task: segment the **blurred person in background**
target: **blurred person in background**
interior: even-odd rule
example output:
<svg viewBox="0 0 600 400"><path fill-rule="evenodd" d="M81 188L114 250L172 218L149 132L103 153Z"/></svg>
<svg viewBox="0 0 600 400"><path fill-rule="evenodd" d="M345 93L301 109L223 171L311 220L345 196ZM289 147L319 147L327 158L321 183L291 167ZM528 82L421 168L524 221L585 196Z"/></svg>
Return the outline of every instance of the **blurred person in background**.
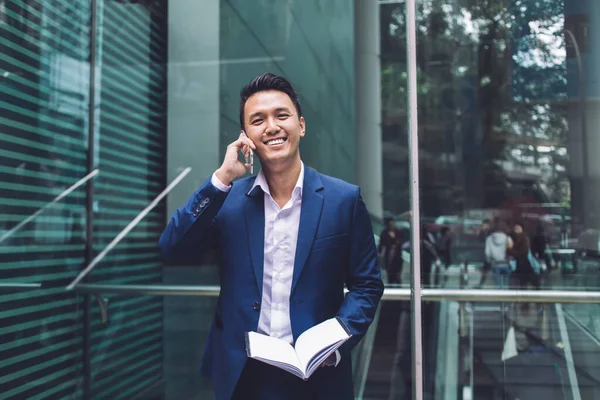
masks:
<svg viewBox="0 0 600 400"><path fill-rule="evenodd" d="M387 272L387 279L389 284L400 284L403 266L402 251L401 247L406 240L405 236L401 230L396 227L396 222L394 218L390 217L385 219L385 226L380 235L380 240L378 248L378 253L383 265Z"/></svg>
<svg viewBox="0 0 600 400"><path fill-rule="evenodd" d="M511 272L508 259L508 252L513 246L513 242L511 238L506 232L506 227L499 218L495 218L493 227L485 242L485 261L493 273L495 287L499 289L507 287L510 280Z"/></svg>
<svg viewBox="0 0 600 400"><path fill-rule="evenodd" d="M442 263L443 263L446 273L452 262L452 244L453 240L452 237L452 233L449 227L445 226L440 230L441 236L439 242L439 255Z"/></svg>
<svg viewBox="0 0 600 400"><path fill-rule="evenodd" d="M536 290L540 288L539 276L533 265L531 264L529 256L531 249L530 239L523 228L523 224L517 221L513 226L512 238L514 243L510 253L514 257L516 264L515 275L519 284L520 288L525 289L532 285Z"/></svg>
<svg viewBox="0 0 600 400"><path fill-rule="evenodd" d="M483 286L491 269L491 264L486 261L485 254L485 248L486 240L488 236L491 232L491 221L488 219L483 219L477 238L477 243L481 250L480 254L483 259L483 263L481 272L481 276L478 288L484 287Z"/></svg>
<svg viewBox="0 0 600 400"><path fill-rule="evenodd" d="M533 254L539 261L543 261L549 270L552 266L552 260L548 251L548 238L544 231L543 223L540 223L536 229L536 233L533 237L531 241L531 250Z"/></svg>
<svg viewBox="0 0 600 400"><path fill-rule="evenodd" d="M513 226L512 236L514 245L510 252L515 259L516 263L515 276L520 288L525 289L532 287L536 289L540 288L539 270L537 272L531 262L532 258L529 238L523 227L523 223L517 222ZM518 351L524 351L530 344L528 332L533 331L539 326L539 307L534 303L524 303L519 304L516 308L514 316L515 335Z"/></svg>
<svg viewBox="0 0 600 400"><path fill-rule="evenodd" d="M422 224L421 231L421 281L423 286L426 287L431 285L431 276L433 264L439 261L439 257L438 248L435 239L435 237L429 228L426 224Z"/></svg>

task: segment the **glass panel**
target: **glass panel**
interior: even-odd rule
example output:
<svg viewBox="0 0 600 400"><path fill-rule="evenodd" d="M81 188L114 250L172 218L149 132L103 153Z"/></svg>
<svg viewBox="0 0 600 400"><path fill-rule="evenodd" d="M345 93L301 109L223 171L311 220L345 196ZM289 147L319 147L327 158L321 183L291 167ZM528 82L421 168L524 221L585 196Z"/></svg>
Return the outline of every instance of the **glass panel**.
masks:
<svg viewBox="0 0 600 400"><path fill-rule="evenodd" d="M433 399L594 399L600 394L600 384L596 359L600 350L600 343L594 335L576 323L578 319L565 309L567 305L553 304L476 302L467 304L450 301L437 303L425 303L423 308L424 334L424 398ZM411 399L410 310L408 302L386 302L382 308L363 398L384 399ZM588 305L570 305L574 310Z"/></svg>
<svg viewBox="0 0 600 400"><path fill-rule="evenodd" d="M593 19L600 15L592 3L573 0L520 1L510 0L450 2L429 0L417 2L417 51L419 118L419 155L423 253L421 267L423 287L542 290L598 291L599 226L597 208L598 169L594 158L600 144L593 132L596 125L596 91ZM459 386L440 392L446 374L455 364L441 372L437 366L448 361L432 348L455 353L454 359L464 366L463 338L449 344L439 324L449 307L423 304L424 382L425 398L523 398L547 396L551 398L593 398L597 389L586 353L596 355L598 336L598 305L547 305L546 310L533 304L509 306L505 311L497 304L466 305L466 313L474 313L476 378L460 375L459 382L468 382L468 391ZM381 7L382 71L399 71L382 77L384 143L401 142L393 156L383 156L388 176L403 176L407 171L402 152L406 145L405 115L395 116L406 110L406 67L405 4L386 4ZM381 398L389 395L389 388L410 380L409 358L401 364L405 377L387 378L393 359L389 349L397 339L403 342L403 356L410 356L410 340L385 331L383 323L393 332L399 322L384 317L402 312L400 305L388 303L382 309L373 354L386 361L376 365L370 395ZM486 346L492 342L490 335L498 336L500 352L508 330L507 319L520 326L515 336L520 345L518 355L504 363L499 358L486 361ZM408 199L401 185L384 185L384 208L401 223ZM477 372L501 368L500 381L490 372L484 385ZM572 362L567 360L565 334L570 334ZM478 321L479 312L491 311L490 322ZM460 326L454 310L450 314L454 329ZM534 377L517 380L529 367ZM575 364L575 377L568 372L567 363ZM576 379L581 369L588 373L587 378ZM557 351L563 361L552 359ZM409 277L405 267L404 280Z"/></svg>
<svg viewBox="0 0 600 400"><path fill-rule="evenodd" d="M0 291L0 392L7 398L66 398L77 395L81 383L82 329L78 322L81 312L81 298L63 289L66 280L73 277L84 263L86 199L85 186L77 185L87 173L89 64L89 7L86 2L56 2L9 1L0 3L0 162L0 284L44 282L43 289Z"/></svg>
<svg viewBox="0 0 600 400"><path fill-rule="evenodd" d="M96 255L104 250L165 188L166 99L167 27L167 2L138 3L107 1L98 1L96 10L99 29L97 37L97 72L95 162L101 172L94 186L94 248ZM138 296L134 298L115 297L109 300L110 324L102 324L101 310L92 299L90 334L91 375L90 380L92 398L131 398L163 382L164 311L165 305L161 297ZM162 262L157 246L165 218L165 202L154 208L103 258L90 275L88 282L140 284L159 284L163 282Z"/></svg>
<svg viewBox="0 0 600 400"><path fill-rule="evenodd" d="M411 232L409 163L408 114L407 92L408 88L405 13L405 4L394 3L380 5L381 87L381 130L382 144L381 155L382 159L383 207L383 216L375 228L375 232L384 239L379 244L380 261L385 282L388 287L410 287L411 276L410 257L410 238ZM394 237L389 236L386 232L395 232Z"/></svg>
<svg viewBox="0 0 600 400"><path fill-rule="evenodd" d="M430 241L438 254L432 256L434 266L439 257L443 278L450 278L446 285L455 286L451 278L464 268L471 274L476 271L482 276L470 282L470 286L505 287L511 282L501 282L500 275L515 268L518 276L546 275L542 286L557 288L577 286L563 275L575 274L580 256L589 257L598 252L597 215L589 206L595 189L594 166L586 154L598 144L590 133L593 125L594 86L581 84L592 80L586 74L595 70L587 40L587 21L593 13L580 2L551 0L536 2L519 1L461 2L450 4L435 0L420 2L418 14L419 116L422 226L432 235ZM540 286L538 277L519 281L521 285ZM425 285L442 285L446 279L426 281ZM536 260L528 260L529 250Z"/></svg>
<svg viewBox="0 0 600 400"><path fill-rule="evenodd" d="M151 6L110 1L100 1L97 8L97 19L100 27L97 40L97 75L95 157L95 162L101 171L94 187L94 250L100 252L161 193L165 186L165 165L166 117L165 112L167 43L166 20L166 5L155 4ZM165 205L163 201L148 213L135 227L101 262L91 275L93 280L114 283L156 284L162 281L162 265L156 244L162 230L165 217Z"/></svg>

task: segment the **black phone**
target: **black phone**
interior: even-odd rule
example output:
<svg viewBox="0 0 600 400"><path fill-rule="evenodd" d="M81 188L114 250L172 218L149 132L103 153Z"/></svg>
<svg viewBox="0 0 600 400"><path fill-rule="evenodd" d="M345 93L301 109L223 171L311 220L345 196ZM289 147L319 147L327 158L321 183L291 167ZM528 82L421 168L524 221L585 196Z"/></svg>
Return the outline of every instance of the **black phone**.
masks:
<svg viewBox="0 0 600 400"><path fill-rule="evenodd" d="M249 158L247 161L250 165L250 173L252 174L254 173L253 169L254 165L254 154L252 150L253 149L249 149ZM245 131L242 131L246 137L250 138L249 137Z"/></svg>

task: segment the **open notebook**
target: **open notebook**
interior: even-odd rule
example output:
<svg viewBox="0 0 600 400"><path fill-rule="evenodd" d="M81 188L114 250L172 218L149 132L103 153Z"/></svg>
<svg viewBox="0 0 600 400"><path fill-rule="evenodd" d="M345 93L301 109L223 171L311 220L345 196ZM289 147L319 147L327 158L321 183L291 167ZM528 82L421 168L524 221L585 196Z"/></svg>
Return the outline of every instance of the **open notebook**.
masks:
<svg viewBox="0 0 600 400"><path fill-rule="evenodd" d="M345 342L352 336L349 330L339 318L335 317L319 324L302 333L298 338L294 347L283 340L255 332L246 332L246 349L248 357L264 362L289 372L303 379L307 380L320 365Z"/></svg>

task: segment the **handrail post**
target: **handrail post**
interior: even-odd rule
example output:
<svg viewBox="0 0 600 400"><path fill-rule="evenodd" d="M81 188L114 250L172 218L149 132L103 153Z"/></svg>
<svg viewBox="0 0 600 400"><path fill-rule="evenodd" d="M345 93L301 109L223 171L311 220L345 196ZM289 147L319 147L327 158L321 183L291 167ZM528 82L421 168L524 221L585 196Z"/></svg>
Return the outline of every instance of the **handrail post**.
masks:
<svg viewBox="0 0 600 400"><path fill-rule="evenodd" d="M549 340L550 336L550 326L548 314L548 308L546 304L541 304L542 310L541 334L541 339L545 341Z"/></svg>
<svg viewBox="0 0 600 400"><path fill-rule="evenodd" d="M95 155L95 139L96 125L95 121L96 101L97 90L96 85L96 53L98 29L97 6L97 0L91 0L90 3L89 57L88 122L88 134L87 165L88 171L93 171L96 162ZM92 371L91 338L92 333L91 322L90 295L85 294L83 300L82 305L83 309L82 318L82 349L83 378L82 397L86 400L92 398ZM86 188L86 219L85 264L89 263L93 259L94 233L94 213L93 209L94 199L94 180L90 179L87 183Z"/></svg>
<svg viewBox="0 0 600 400"><path fill-rule="evenodd" d="M466 307L466 303L464 302L460 302L459 305L459 335L461 339L467 336L468 334L468 328Z"/></svg>
<svg viewBox="0 0 600 400"><path fill-rule="evenodd" d="M91 345L91 325L90 294L84 294L82 304L82 356L83 360L82 367L83 382L82 391L82 398L87 400L92 398L92 389L91 385L92 379L91 364L92 366Z"/></svg>
<svg viewBox="0 0 600 400"><path fill-rule="evenodd" d="M412 364L413 400L423 400L423 355L422 324L421 291L421 259L420 255L421 249L419 184L418 116L417 99L417 64L416 41L416 0L406 0L406 23L408 88L407 92L409 140L409 173L410 181L409 185L411 198L410 207L412 211L411 216L412 229L411 246L411 290L412 294L411 299L412 310L411 314L412 336Z"/></svg>

